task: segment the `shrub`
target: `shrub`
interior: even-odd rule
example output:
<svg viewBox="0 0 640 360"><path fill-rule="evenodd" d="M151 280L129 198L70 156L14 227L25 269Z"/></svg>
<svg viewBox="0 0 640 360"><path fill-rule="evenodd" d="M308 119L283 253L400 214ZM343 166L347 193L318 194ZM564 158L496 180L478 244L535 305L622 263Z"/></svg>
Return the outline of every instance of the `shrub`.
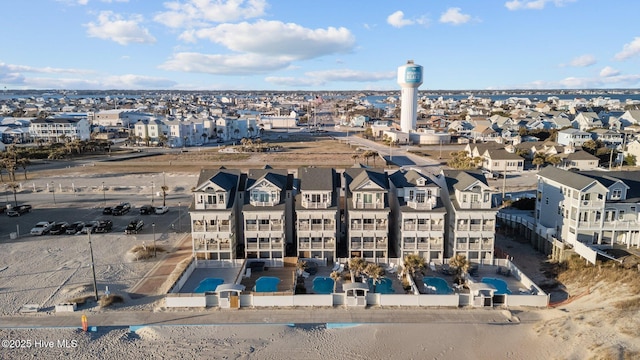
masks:
<svg viewBox="0 0 640 360"><path fill-rule="evenodd" d="M124 302L123 296L112 294L108 295L106 295L102 296L99 300L99 304L101 307L105 307L109 306L114 303L120 303Z"/></svg>

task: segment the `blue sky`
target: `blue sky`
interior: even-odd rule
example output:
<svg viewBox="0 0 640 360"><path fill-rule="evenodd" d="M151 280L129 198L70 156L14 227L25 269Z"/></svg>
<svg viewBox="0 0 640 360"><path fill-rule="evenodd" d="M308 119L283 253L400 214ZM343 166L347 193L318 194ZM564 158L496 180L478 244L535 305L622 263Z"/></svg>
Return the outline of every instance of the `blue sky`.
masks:
<svg viewBox="0 0 640 360"><path fill-rule="evenodd" d="M2 46L0 53L0 88L15 89L171 89L198 90L397 90L396 69L410 58L424 67L424 81L421 90L609 88L638 88L640 84L640 29L637 18L640 11L640 1L562 0L402 0L398 1L376 0L166 0L31 0L27 1L3 1Z"/></svg>

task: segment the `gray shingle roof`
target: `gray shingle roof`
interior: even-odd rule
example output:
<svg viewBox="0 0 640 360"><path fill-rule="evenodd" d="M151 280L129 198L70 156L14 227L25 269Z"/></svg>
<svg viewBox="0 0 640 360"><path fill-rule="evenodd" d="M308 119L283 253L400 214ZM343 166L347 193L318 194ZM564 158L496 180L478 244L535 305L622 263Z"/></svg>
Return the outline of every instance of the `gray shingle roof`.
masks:
<svg viewBox="0 0 640 360"><path fill-rule="evenodd" d="M335 179L335 170L332 168L303 167L298 170L298 177L300 180L300 187L302 191L309 190L313 190L332 191L336 188Z"/></svg>
<svg viewBox="0 0 640 360"><path fill-rule="evenodd" d="M582 175L578 173L564 170L551 166L547 166L538 172L538 176L540 176L560 183L566 186L574 189L581 190L592 184L595 180L589 177Z"/></svg>

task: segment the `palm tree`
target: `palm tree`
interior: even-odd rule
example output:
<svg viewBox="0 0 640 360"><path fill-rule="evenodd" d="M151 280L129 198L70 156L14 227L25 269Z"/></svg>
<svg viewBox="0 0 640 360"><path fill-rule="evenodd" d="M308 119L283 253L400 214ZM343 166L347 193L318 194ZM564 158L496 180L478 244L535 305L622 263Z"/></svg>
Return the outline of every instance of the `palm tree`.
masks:
<svg viewBox="0 0 640 360"><path fill-rule="evenodd" d="M302 260L299 260L296 265L297 274L300 276L302 275L306 267L306 261Z"/></svg>
<svg viewBox="0 0 640 360"><path fill-rule="evenodd" d="M367 264L363 272L372 280L373 288L374 293L376 289L376 287L381 281L384 276L384 271L380 265L372 263L368 263L370 264Z"/></svg>
<svg viewBox="0 0 640 360"><path fill-rule="evenodd" d="M374 167L376 164L376 159L379 155L378 152L371 150L370 152L371 154L372 159L373 157Z"/></svg>
<svg viewBox="0 0 640 360"><path fill-rule="evenodd" d="M554 166L556 166L562 162L562 160L559 156L555 155L549 155L551 156L547 156L546 161Z"/></svg>
<svg viewBox="0 0 640 360"><path fill-rule="evenodd" d="M464 276L468 271L470 267L470 263L467 259L465 255L457 254L449 260L449 265L456 270L456 276L455 281L459 284L464 282Z"/></svg>
<svg viewBox="0 0 640 360"><path fill-rule="evenodd" d="M372 154L373 152L369 150L366 151L361 155L365 158L367 166L369 165L369 161L368 163L370 157L372 157Z"/></svg>
<svg viewBox="0 0 640 360"><path fill-rule="evenodd" d="M532 161L533 166L534 165L536 165L536 170L539 170L539 167L545 163L545 156L542 154L538 153L537 152Z"/></svg>
<svg viewBox="0 0 640 360"><path fill-rule="evenodd" d="M6 186L12 190L14 197L14 204L16 208L18 206L16 192L17 194L17 190L20 186L17 183L13 182L12 183L8 183Z"/></svg>
<svg viewBox="0 0 640 360"><path fill-rule="evenodd" d="M355 278L361 275L361 274L365 268L367 263L362 258L358 257L354 257L349 260L349 268L351 275L352 282L355 282Z"/></svg>
<svg viewBox="0 0 640 360"><path fill-rule="evenodd" d="M341 274L337 271L333 271L330 275L331 279L335 280L334 281L333 291L335 294L338 281L341 279Z"/></svg>
<svg viewBox="0 0 640 360"><path fill-rule="evenodd" d="M413 278L416 272L425 268L426 263L425 259L417 254L410 254L404 257L404 270L408 272Z"/></svg>
<svg viewBox="0 0 640 360"><path fill-rule="evenodd" d="M17 164L18 165L23 168L24 174L24 179L27 180L27 166L31 164L30 160L27 158L19 158Z"/></svg>
<svg viewBox="0 0 640 360"><path fill-rule="evenodd" d="M166 147L167 145L168 137L166 135L162 134L161 133L158 137L159 142L162 143L163 147Z"/></svg>
<svg viewBox="0 0 640 360"><path fill-rule="evenodd" d="M166 206L166 196L168 189L169 188L165 185L162 185L161 187L163 199L163 206Z"/></svg>
<svg viewBox="0 0 640 360"><path fill-rule="evenodd" d="M360 155L356 153L357 154L352 154L351 157L354 161L354 163L357 163L357 159L361 156Z"/></svg>

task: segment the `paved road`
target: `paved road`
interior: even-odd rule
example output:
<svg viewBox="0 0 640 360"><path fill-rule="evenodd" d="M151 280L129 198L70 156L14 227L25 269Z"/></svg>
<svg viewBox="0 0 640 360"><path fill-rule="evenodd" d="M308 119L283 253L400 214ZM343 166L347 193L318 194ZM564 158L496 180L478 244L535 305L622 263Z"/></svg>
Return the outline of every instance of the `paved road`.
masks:
<svg viewBox="0 0 640 360"><path fill-rule="evenodd" d="M149 311L108 311L97 313L87 313L89 326L192 325L231 324L308 324L331 323L422 323L445 324L493 324L500 325L537 322L541 317L534 311L511 312L506 310L462 309L370 308L366 309L328 308L313 308L313 312L308 309L257 309L186 311L153 312ZM57 314L45 317L34 315L0 317L0 328L41 327L79 327L82 312L70 314Z"/></svg>

